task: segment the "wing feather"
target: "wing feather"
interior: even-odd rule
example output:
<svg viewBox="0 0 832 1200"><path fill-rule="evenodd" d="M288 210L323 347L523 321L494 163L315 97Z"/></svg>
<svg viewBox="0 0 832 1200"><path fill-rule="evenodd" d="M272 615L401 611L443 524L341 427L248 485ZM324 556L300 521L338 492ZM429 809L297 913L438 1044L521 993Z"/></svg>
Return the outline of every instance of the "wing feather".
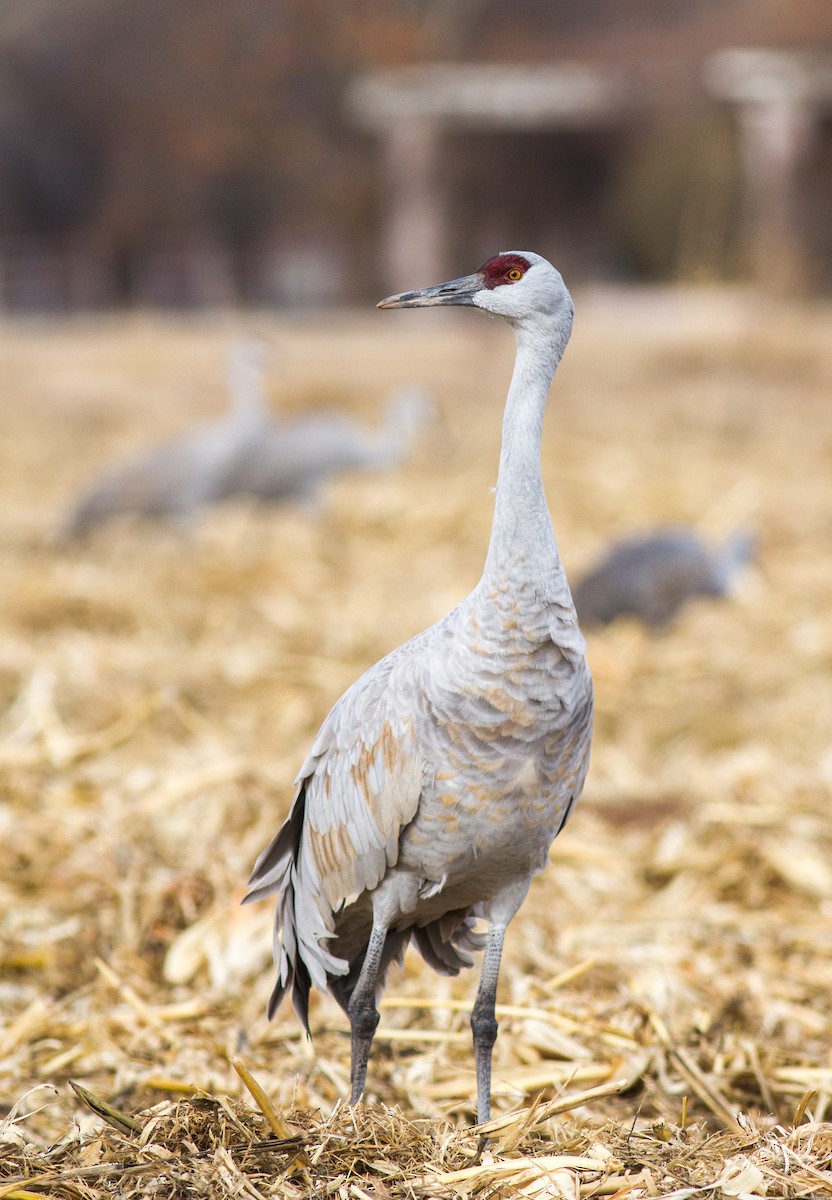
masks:
<svg viewBox="0 0 832 1200"><path fill-rule="evenodd" d="M374 889L398 859L400 831L414 818L428 773L418 754L407 702L412 690L411 671L394 671L401 654L396 652L359 679L339 700L324 722L296 780L297 792L287 821L255 864L246 901L278 893L275 927L275 958L279 975L270 1007L272 1012L294 980L295 1003L304 1019L310 981L325 991L329 978L347 975L351 964L328 951L327 943L335 935L335 914L363 893Z"/></svg>

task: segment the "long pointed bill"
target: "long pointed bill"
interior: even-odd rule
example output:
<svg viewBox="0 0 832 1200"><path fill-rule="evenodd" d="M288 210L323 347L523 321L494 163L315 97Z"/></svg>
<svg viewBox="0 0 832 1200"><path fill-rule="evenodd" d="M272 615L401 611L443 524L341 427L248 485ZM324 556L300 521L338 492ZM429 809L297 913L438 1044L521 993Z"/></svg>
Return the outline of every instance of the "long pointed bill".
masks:
<svg viewBox="0 0 832 1200"><path fill-rule="evenodd" d="M377 307L382 309L423 307L445 305L471 305L475 294L482 290L484 283L481 275L474 274L417 291L406 292L386 298L378 303Z"/></svg>

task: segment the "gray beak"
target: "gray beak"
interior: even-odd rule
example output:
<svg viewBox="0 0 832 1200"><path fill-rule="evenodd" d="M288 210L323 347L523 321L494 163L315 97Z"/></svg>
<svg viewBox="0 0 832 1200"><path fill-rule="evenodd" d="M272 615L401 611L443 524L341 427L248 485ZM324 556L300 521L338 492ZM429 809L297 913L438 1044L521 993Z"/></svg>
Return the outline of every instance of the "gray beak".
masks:
<svg viewBox="0 0 832 1200"><path fill-rule="evenodd" d="M406 292L386 298L378 303L377 307L382 309L423 307L445 305L471 305L475 294L483 289L483 279L478 273L417 291Z"/></svg>

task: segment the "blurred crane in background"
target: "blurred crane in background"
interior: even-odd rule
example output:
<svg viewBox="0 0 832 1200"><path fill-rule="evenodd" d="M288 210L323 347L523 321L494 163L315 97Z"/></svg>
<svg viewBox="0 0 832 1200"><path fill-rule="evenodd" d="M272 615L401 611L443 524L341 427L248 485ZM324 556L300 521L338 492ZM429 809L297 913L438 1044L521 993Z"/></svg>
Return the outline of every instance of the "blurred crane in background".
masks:
<svg viewBox="0 0 832 1200"><path fill-rule="evenodd" d="M259 342L241 340L232 347L228 363L229 407L221 418L201 423L180 436L127 460L103 475L79 499L60 532L63 540L83 537L96 526L120 514L135 514L169 519L184 528L200 508L223 498L228 478L243 457L253 449L269 425L263 386L264 348Z"/></svg>
<svg viewBox="0 0 832 1200"><path fill-rule="evenodd" d="M273 419L253 445L249 446L226 479L222 496L249 495L263 502L300 501L313 502L318 500L322 483L331 476L352 471L373 471L392 467L404 459L416 435L434 413L432 402L424 391L414 387L399 390L391 395L386 404L384 425L376 431L346 415L333 410L322 410L305 415Z"/></svg>
<svg viewBox="0 0 832 1200"><path fill-rule="evenodd" d="M348 415L329 409L298 416L274 417L268 412L264 374L266 347L255 340L240 340L230 350L228 372L230 400L227 412L217 420L199 424L182 435L134 457L108 471L81 496L61 530L62 540L81 538L98 525L120 514L133 514L170 520L184 529L200 509L243 494L265 503L317 501L322 483L331 476L350 471L373 471L392 467L403 460L420 428L434 415L434 407L426 392L414 387L397 390L387 401L385 421L380 429L371 429Z"/></svg>
<svg viewBox="0 0 832 1200"><path fill-rule="evenodd" d="M697 596L722 597L728 592L738 571L754 557L757 539L748 531L738 530L718 547L710 548L692 531L681 528L667 528L628 538L614 544L595 566L581 579L572 591L581 626L604 625L625 614L637 617L649 625L658 626L665 624L690 600Z"/></svg>

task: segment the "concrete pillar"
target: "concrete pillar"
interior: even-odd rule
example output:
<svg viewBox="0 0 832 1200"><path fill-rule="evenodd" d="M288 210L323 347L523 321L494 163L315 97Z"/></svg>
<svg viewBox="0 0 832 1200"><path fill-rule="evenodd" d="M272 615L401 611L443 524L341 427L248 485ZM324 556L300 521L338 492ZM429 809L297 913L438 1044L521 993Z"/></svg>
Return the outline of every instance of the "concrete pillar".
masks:
<svg viewBox="0 0 832 1200"><path fill-rule="evenodd" d="M382 269L385 286L391 293L441 282L447 277L446 246L446 192L440 171L441 122L429 117L410 117L393 122L383 130L383 186L382 207L384 223L382 241Z"/></svg>
<svg viewBox="0 0 832 1200"><path fill-rule="evenodd" d="M748 216L748 249L750 270L755 279L790 292L805 290L810 281L811 268L800 224L798 208L801 167L810 152L814 130L815 115L807 102L791 98L778 98L739 105L737 115L741 144Z"/></svg>
<svg viewBox="0 0 832 1200"><path fill-rule="evenodd" d="M817 127L822 115L832 110L832 55L824 51L791 51L762 48L731 48L715 53L706 64L705 83L716 96L734 105L740 140L748 219L749 266L755 279L765 285L788 291L804 290L811 283L812 265L800 213L801 170L813 152Z"/></svg>

